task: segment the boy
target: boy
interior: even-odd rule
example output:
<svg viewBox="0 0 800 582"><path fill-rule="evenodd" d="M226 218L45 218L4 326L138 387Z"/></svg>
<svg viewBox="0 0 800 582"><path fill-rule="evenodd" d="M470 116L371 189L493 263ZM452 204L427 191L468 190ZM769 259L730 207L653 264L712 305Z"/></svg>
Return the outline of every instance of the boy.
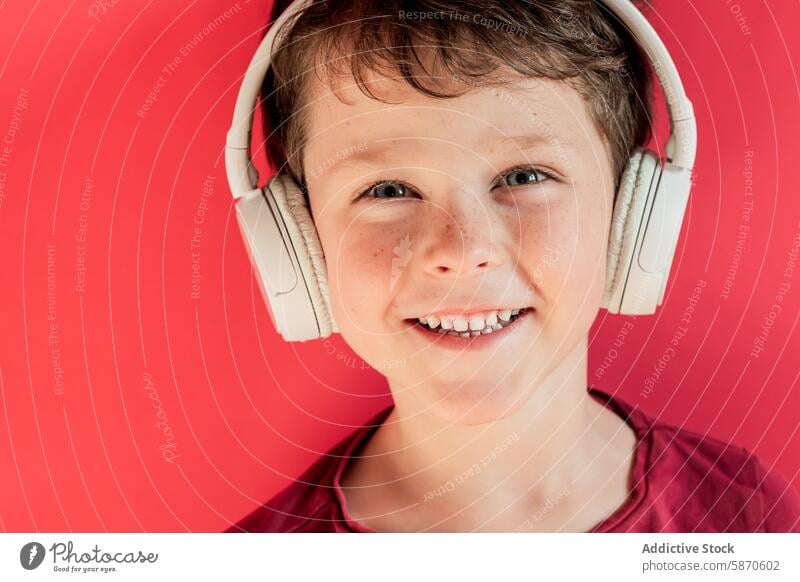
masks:
<svg viewBox="0 0 800 582"><path fill-rule="evenodd" d="M361 357L386 375L395 403L312 465L297 481L227 531L800 531L800 496L778 475L770 472L744 449L661 423L619 399L587 386L587 334L602 301L611 210L631 152L649 140L649 79L645 58L624 28L592 1L402 1L350 0L311 4L280 37L265 90L271 126L277 128L267 147L304 189L325 256L332 311L341 335Z"/></svg>

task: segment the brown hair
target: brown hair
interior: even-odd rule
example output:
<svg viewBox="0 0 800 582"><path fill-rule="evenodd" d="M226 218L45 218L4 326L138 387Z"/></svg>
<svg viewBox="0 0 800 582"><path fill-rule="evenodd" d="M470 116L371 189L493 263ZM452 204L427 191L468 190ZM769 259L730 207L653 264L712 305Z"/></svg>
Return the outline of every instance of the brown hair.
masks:
<svg viewBox="0 0 800 582"><path fill-rule="evenodd" d="M441 99L461 95L477 84L494 82L498 67L504 66L524 76L566 81L583 96L601 134L607 138L617 186L633 148L645 145L651 136L650 108L651 72L647 58L625 26L603 6L592 0L523 0L332 0L313 2L283 29L261 92L267 108L264 118L268 154L279 171L291 173L298 182L303 182L302 152L305 136L305 102L310 73L332 75L349 71L363 93L379 100L366 86L365 73L369 71L400 77L420 93ZM449 91L426 63L432 63L458 81L459 89ZM289 5L289 0L277 0L273 12L273 20Z"/></svg>

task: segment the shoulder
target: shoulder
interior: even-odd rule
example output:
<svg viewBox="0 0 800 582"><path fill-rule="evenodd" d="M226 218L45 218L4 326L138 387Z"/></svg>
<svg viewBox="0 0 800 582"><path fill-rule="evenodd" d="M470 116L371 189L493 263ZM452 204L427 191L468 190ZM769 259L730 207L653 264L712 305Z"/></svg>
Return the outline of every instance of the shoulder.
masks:
<svg viewBox="0 0 800 582"><path fill-rule="evenodd" d="M299 476L261 506L252 511L237 523L226 530L226 533L241 532L284 532L307 531L331 531L331 520L335 518L337 504L333 486L334 476L343 452L354 437L355 432L339 442L320 457Z"/></svg>
<svg viewBox="0 0 800 582"><path fill-rule="evenodd" d="M651 443L648 481L653 485L654 493L662 498L663 504L669 505L673 519L692 531L800 531L800 495L778 471L769 468L754 454L745 448L689 429L646 417L643 421L650 433Z"/></svg>
<svg viewBox="0 0 800 582"><path fill-rule="evenodd" d="M382 410L365 425L357 429L339 441L314 462L298 477L281 490L268 501L257 508L226 530L225 533L246 532L332 532L343 528L344 519L340 501L336 489L336 475L345 460L350 457L357 446L376 427L382 422L391 410L392 406Z"/></svg>
<svg viewBox="0 0 800 582"><path fill-rule="evenodd" d="M800 532L800 494L784 477L780 472L769 468L756 457L752 456L752 465L758 493L757 497L760 520L758 531L771 532Z"/></svg>

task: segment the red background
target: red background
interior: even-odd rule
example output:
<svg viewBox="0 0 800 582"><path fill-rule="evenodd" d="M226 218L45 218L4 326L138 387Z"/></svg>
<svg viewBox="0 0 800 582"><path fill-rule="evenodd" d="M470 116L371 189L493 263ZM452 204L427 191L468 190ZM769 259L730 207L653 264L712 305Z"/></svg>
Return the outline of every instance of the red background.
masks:
<svg viewBox="0 0 800 582"><path fill-rule="evenodd" d="M0 198L0 247L3 259L0 310L0 470L0 529L7 531L219 531L276 492L320 454L390 400L382 376L364 366L338 336L305 344L285 344L276 334L261 303L237 229L223 167L222 150L238 83L267 23L270 0L105 3L80 2L4 2L0 9L0 141L10 136ZM800 141L800 92L795 65L800 62L800 4L741 0L736 4L672 0L659 2L649 16L675 58L698 116L699 146L695 182L664 307L653 317L610 316L603 310L591 332L589 381L670 421L747 447L799 486L800 277L783 277L792 241L800 229ZM722 289L734 258L743 210L746 150L753 150L754 209L728 298ZM699 279L707 281L688 331L646 398L641 390L668 348ZM200 297L192 298L192 231L208 175L213 177L199 243ZM790 286L759 357L750 354L783 280ZM151 393L157 395L172 433L174 462L165 461ZM86 227L85 290L77 291L80 228ZM136 115L163 75L157 100L140 116ZM627 321L634 325L621 347L612 343ZM60 359L64 393L56 393L56 354ZM48 244L52 244L53 278L48 298ZM182 61L167 75L162 69L178 55ZM82 208L81 195L88 178L93 186ZM610 366L602 368L611 348L617 351ZM733 5L750 30L741 30Z"/></svg>

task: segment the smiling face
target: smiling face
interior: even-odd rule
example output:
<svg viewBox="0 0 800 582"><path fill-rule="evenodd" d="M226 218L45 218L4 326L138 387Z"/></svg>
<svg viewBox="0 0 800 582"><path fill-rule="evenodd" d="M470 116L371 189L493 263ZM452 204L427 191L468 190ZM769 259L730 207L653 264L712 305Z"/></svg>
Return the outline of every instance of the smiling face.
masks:
<svg viewBox="0 0 800 582"><path fill-rule="evenodd" d="M303 164L312 212L325 255L333 314L342 336L357 354L387 377L395 399L413 397L419 406L460 424L478 424L503 418L523 406L545 378L574 375L574 354L585 349L586 334L597 314L603 293L614 178L608 147L579 94L566 83L539 79L520 79L508 85L474 87L462 96L438 100L419 93L403 82L374 77L369 88L392 103L369 98L348 82L336 84L337 97L330 88L318 83L311 92ZM484 323L474 317L494 309L528 308L510 326L476 339L424 331L416 319L431 314L442 316L462 314L478 328Z"/></svg>

